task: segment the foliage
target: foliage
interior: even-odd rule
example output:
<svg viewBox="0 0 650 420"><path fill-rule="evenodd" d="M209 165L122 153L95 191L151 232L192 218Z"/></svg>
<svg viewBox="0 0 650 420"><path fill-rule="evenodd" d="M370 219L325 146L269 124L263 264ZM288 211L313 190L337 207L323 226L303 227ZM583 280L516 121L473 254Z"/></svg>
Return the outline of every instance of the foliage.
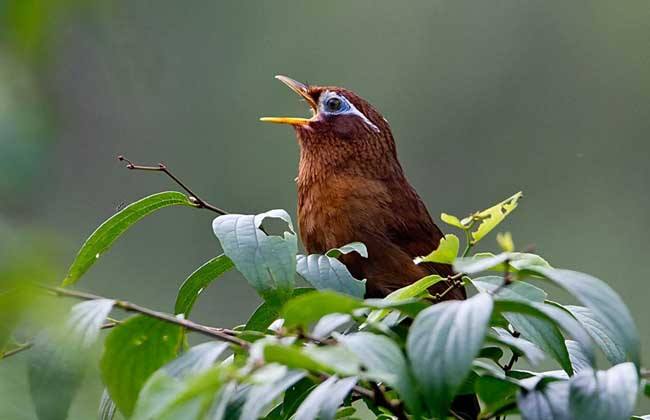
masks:
<svg viewBox="0 0 650 420"><path fill-rule="evenodd" d="M460 255L460 240L453 234L447 235L438 248L415 262L453 263L457 273L452 280L466 284L471 295L467 300L437 302L427 291L442 278L430 275L381 299L364 299L365 279L355 279L337 258L352 251L368 257L364 244L347 244L321 255L297 255L297 239L289 214L279 209L256 215L224 215L216 218L212 227L225 252L193 271L179 290L173 316L118 300L107 299L62 288L49 289L56 294L87 300L72 307L68 319L58 331L43 331L34 342L33 367L29 373L33 399L40 419L64 419L87 365L83 350L98 343L100 328L112 328L102 345L101 378L107 389L99 403L101 419L112 419L116 409L129 419L318 419L351 418L363 405L379 418L443 418L456 415L453 401L460 395L475 394L481 403L481 418L495 418L517 413L525 419L630 419L639 393L649 393L641 364L638 331L629 311L616 292L602 281L585 273L555 268L536 254L516 252L511 234L499 234L501 253L468 255L469 251L517 207L520 192L496 205L462 219L443 214L444 221L466 232L465 251ZM206 327L186 320L204 288L234 266L265 301L245 324L231 329ZM172 204L197 207L192 199L176 191L151 195L123 209L100 226L83 245L62 285L75 284L122 233L149 213ZM556 284L571 294L581 305L563 305L551 300L539 284ZM261 223L268 217L283 219L289 229L280 236L265 233ZM561 370L539 371L517 369L516 364L524 358L535 369L544 359ZM193 330L212 339L191 348L187 344L186 335ZM139 313L126 319L105 322L116 308ZM296 272L313 287L296 288ZM602 352L608 366L597 363L597 351ZM5 351L15 353L10 340Z"/></svg>

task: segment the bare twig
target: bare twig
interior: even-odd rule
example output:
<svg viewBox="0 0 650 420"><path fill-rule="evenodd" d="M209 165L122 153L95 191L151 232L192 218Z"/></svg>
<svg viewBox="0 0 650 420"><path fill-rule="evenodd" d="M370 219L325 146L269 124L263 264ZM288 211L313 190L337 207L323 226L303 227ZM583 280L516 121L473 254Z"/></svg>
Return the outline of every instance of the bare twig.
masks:
<svg viewBox="0 0 650 420"><path fill-rule="evenodd" d="M446 289L440 293L436 293L433 297L434 304L435 303L442 301L445 296L449 293L456 288L462 287L463 283L461 278L466 274L462 273L458 273L447 277L447 281L453 283Z"/></svg>
<svg viewBox="0 0 650 420"><path fill-rule="evenodd" d="M184 190L188 193L192 202L199 208L204 208L221 215L229 214L228 212L209 203L201 198L174 174L167 167L164 163L160 163L156 166L142 165L135 164L128 159L121 155L119 155L118 160L123 161L127 163L126 168L132 170L162 172L170 178Z"/></svg>
<svg viewBox="0 0 650 420"><path fill-rule="evenodd" d="M172 315L147 308L126 301L116 300L114 306L130 312L136 312L167 322L175 324L207 336L236 345L245 349L249 348L249 343L241 339L220 330L202 325L186 319L178 318ZM89 300L102 299L103 297L83 292L60 288L47 286L41 286L45 289L58 296L65 296L85 300Z"/></svg>
<svg viewBox="0 0 650 420"><path fill-rule="evenodd" d="M2 359L7 358L19 353L32 347L33 343L32 342L28 342L28 343L23 344L3 353L0 353L0 359Z"/></svg>
<svg viewBox="0 0 650 420"><path fill-rule="evenodd" d="M400 404L396 404L388 400L388 399L384 392L379 385L375 382L371 380L370 384L373 391L373 400L378 406L382 406L390 410L395 416L399 420L408 420L408 417L404 411L404 407Z"/></svg>

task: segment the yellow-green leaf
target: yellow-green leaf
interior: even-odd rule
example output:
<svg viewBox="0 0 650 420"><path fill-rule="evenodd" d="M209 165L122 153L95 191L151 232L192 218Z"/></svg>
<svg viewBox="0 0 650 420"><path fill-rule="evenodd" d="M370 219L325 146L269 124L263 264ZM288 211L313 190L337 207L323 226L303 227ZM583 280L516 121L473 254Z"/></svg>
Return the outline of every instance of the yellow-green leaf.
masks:
<svg viewBox="0 0 650 420"><path fill-rule="evenodd" d="M442 212L440 217L443 222L455 227L465 230L468 226L464 226L458 218L458 217L449 214L443 213Z"/></svg>
<svg viewBox="0 0 650 420"><path fill-rule="evenodd" d="M523 196L522 192L518 192L512 196L496 205L475 214L474 218L481 221L477 229L472 232L472 243L474 244L478 242L500 223L504 220L506 216L512 212L517 207L519 199Z"/></svg>
<svg viewBox="0 0 650 420"><path fill-rule="evenodd" d="M458 237L452 234L446 234L441 240L437 249L433 251L425 257L419 257L415 259L415 263L417 264L425 262L452 264L458 255L460 243Z"/></svg>
<svg viewBox="0 0 650 420"><path fill-rule="evenodd" d="M499 245L504 252L514 252L515 247L514 244L511 233L510 232L507 232L503 233L498 233L496 238Z"/></svg>

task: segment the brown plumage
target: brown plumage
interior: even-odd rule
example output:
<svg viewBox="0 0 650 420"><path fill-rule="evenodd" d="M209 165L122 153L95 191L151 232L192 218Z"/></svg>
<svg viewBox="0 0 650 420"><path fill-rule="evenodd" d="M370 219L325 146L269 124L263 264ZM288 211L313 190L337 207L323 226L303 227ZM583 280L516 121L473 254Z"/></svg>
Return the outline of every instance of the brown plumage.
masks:
<svg viewBox="0 0 650 420"><path fill-rule="evenodd" d="M367 297L382 297L425 276L437 273L444 277L453 274L450 266L441 264L414 264L413 258L427 254L436 249L443 234L433 221L420 197L407 180L397 157L395 144L389 124L373 106L350 90L332 86L308 86L283 76L277 77L305 99L314 112L312 118L264 118L265 121L290 124L294 126L300 147L300 161L297 181L298 189L298 220L302 242L309 253L323 253L332 248L356 241L363 242L369 251L367 260L354 253L343 256L342 260L356 278L367 278ZM464 289L456 288L446 295L446 299L465 299ZM435 293L445 290L450 284L445 281L434 286L431 291Z"/></svg>

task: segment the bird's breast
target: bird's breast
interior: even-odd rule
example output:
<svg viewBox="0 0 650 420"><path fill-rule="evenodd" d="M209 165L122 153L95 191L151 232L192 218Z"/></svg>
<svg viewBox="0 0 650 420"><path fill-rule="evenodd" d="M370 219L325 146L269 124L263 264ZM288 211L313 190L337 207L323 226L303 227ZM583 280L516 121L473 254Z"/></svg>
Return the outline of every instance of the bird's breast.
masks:
<svg viewBox="0 0 650 420"><path fill-rule="evenodd" d="M354 241L366 242L365 236L374 232L384 232L386 227L386 215L391 213L386 211L391 207L391 197L385 185L380 180L373 180L362 177L338 177L334 176L326 180L314 182L298 182L298 219L302 241L309 253L322 253L332 248L341 246Z"/></svg>

